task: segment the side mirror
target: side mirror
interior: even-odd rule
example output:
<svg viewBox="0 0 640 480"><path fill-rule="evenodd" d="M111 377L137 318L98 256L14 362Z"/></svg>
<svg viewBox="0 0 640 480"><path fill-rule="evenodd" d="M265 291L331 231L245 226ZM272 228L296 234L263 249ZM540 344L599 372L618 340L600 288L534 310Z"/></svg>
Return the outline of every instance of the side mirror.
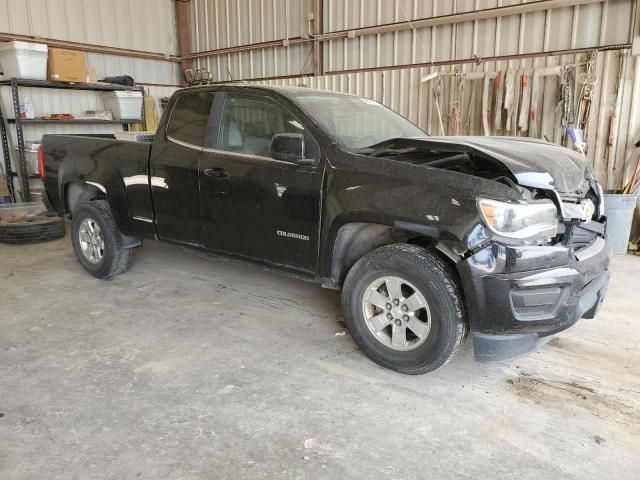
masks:
<svg viewBox="0 0 640 480"><path fill-rule="evenodd" d="M270 146L270 153L273 159L291 162L303 165L313 165L313 160L305 158L305 146L304 135L297 133L278 133L273 136Z"/></svg>

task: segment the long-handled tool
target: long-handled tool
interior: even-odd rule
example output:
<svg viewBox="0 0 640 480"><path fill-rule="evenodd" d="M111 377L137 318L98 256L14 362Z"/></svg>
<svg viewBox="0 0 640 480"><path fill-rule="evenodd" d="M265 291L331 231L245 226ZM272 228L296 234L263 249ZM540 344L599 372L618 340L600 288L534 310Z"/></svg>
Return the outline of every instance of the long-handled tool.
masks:
<svg viewBox="0 0 640 480"><path fill-rule="evenodd" d="M635 167L632 171L631 175L628 181L622 191L623 194L633 194L637 193L640 189L640 140L635 145L635 147L631 154L631 157L636 156L636 163Z"/></svg>
<svg viewBox="0 0 640 480"><path fill-rule="evenodd" d="M445 131L442 118L442 113L440 103L441 89L439 84L437 87L432 87L432 92L434 97L439 124L441 136L445 136Z"/></svg>

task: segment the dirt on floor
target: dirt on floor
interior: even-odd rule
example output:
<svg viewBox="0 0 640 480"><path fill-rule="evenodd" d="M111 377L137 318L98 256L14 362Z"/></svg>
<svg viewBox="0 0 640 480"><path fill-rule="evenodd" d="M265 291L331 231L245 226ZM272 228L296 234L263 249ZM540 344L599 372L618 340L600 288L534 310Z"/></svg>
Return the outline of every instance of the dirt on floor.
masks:
<svg viewBox="0 0 640 480"><path fill-rule="evenodd" d="M604 307L596 320L582 320L532 355L504 364L475 364L469 340L452 362L434 373L412 378L377 367L356 348L341 319L340 293L247 267L188 253L178 248L147 241L136 253L130 272L108 281L94 280L78 266L67 238L46 244L0 248L0 479L99 479L378 478L635 479L640 477L640 257L615 257L612 280Z"/></svg>

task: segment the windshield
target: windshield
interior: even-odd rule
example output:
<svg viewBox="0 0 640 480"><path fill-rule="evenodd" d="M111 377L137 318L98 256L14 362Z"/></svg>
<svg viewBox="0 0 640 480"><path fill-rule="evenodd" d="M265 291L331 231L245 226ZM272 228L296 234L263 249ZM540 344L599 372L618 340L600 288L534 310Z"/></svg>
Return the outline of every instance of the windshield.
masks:
<svg viewBox="0 0 640 480"><path fill-rule="evenodd" d="M425 137L427 134L403 117L384 106L370 99L355 96L322 94L300 94L296 99L303 107L311 115L320 123L323 128L347 150L358 151L385 141L395 138L406 138Z"/></svg>

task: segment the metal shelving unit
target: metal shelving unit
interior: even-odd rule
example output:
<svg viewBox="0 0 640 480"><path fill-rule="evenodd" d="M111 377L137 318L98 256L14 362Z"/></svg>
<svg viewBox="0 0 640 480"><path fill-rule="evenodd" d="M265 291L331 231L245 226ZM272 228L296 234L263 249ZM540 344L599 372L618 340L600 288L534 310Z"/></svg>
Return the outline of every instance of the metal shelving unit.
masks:
<svg viewBox="0 0 640 480"><path fill-rule="evenodd" d="M9 80L0 81L0 86L9 86L11 89L14 118L6 119L7 123L16 126L16 132L18 151L17 173L12 170L8 142L8 133L6 129L4 116L0 104L0 134L2 138L2 148L9 187L11 194L15 198L13 179L17 175L21 183L21 189L23 200L27 202L31 200L30 186L29 179L38 177L28 174L26 162L24 134L23 128L32 125L99 125L108 125L119 124L127 128L132 124L145 122L143 101L141 120L126 119L116 120L80 119L55 120L51 119L20 119L20 106L19 88L24 87L90 91L138 91L143 92L143 87L132 87L114 84L97 84L71 83L14 78Z"/></svg>
<svg viewBox="0 0 640 480"><path fill-rule="evenodd" d="M4 161L4 170L6 174L7 185L8 187L10 198L15 199L12 177L12 169L10 157L10 152L8 142L8 138L4 116L3 114L1 102L0 103L0 136L2 145L2 149Z"/></svg>
<svg viewBox="0 0 640 480"><path fill-rule="evenodd" d="M141 123L141 120L137 119L106 120L94 119L65 119L55 120L33 119L22 119L21 122L23 125L36 124L76 124L121 124L125 125L137 123ZM16 119L12 118L6 120L11 124L16 123Z"/></svg>

